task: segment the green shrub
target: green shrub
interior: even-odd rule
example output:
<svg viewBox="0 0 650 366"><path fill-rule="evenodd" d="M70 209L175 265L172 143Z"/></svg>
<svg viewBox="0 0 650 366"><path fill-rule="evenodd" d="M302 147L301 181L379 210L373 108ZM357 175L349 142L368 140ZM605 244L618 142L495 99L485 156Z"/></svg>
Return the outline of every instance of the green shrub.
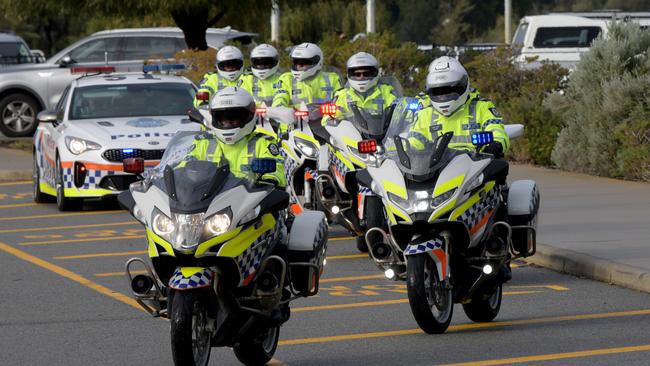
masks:
<svg viewBox="0 0 650 366"><path fill-rule="evenodd" d="M552 155L553 162L563 169L605 176L645 180L650 180L650 91L650 56L650 32L641 31L637 24L615 24L610 27L608 36L595 41L590 51L583 56L570 80L564 97L556 96L551 98L558 107L558 114L564 123Z"/></svg>
<svg viewBox="0 0 650 366"><path fill-rule="evenodd" d="M198 85L204 74L216 70L215 64L216 62L216 50L209 48L205 51L191 50L183 50L177 53L175 56L176 61L186 65L186 70L180 73L179 74L188 78Z"/></svg>
<svg viewBox="0 0 650 366"><path fill-rule="evenodd" d="M503 116L506 123L520 123L525 125L525 130L524 138L512 142L511 158L518 161L526 161L544 165L551 164L550 156L558 133L561 127L560 121L543 102L550 92L561 88L568 71L555 64L544 64L538 69L522 69L512 63L513 51L505 48L500 48L494 51L476 55L473 59L465 64L471 79L471 84L479 90L482 96L492 100Z"/></svg>

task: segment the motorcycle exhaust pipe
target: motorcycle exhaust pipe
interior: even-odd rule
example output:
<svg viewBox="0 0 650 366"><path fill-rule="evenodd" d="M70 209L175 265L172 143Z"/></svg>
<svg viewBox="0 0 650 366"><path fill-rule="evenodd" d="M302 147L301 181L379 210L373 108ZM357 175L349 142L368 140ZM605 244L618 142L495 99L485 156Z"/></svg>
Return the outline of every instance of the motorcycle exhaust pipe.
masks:
<svg viewBox="0 0 650 366"><path fill-rule="evenodd" d="M131 287L134 293L139 295L144 296L151 292L151 291L154 286L154 279L148 275L142 274L134 276L131 282Z"/></svg>

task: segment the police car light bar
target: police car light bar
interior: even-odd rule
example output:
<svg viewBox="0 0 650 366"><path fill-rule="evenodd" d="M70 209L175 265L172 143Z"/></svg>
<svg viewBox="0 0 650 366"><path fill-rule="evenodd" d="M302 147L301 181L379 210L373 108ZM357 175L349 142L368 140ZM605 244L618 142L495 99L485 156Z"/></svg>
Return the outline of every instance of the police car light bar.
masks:
<svg viewBox="0 0 650 366"><path fill-rule="evenodd" d="M320 111L322 115L334 116L337 112L337 108L336 104L332 103L325 103L327 104L322 104L320 107Z"/></svg>
<svg viewBox="0 0 650 366"><path fill-rule="evenodd" d="M96 67L72 67L70 70L71 74L79 74L100 73L110 73L115 72L115 67L113 66L100 66Z"/></svg>
<svg viewBox="0 0 650 366"><path fill-rule="evenodd" d="M149 64L143 66L143 72L145 73L158 71L161 72L167 71L166 72L172 71L185 70L186 68L187 67L183 64Z"/></svg>

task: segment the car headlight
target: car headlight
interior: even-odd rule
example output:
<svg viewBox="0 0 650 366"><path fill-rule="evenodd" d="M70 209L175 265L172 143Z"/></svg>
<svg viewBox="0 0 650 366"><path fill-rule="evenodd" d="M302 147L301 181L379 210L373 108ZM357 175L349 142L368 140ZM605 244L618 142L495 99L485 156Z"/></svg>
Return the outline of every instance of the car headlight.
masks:
<svg viewBox="0 0 650 366"><path fill-rule="evenodd" d="M73 154L78 155L86 151L91 150L97 150L101 149L101 145L98 144L92 141L86 140L79 138L68 136L64 138L67 149Z"/></svg>
<svg viewBox="0 0 650 366"><path fill-rule="evenodd" d="M436 208L440 206L446 202L454 195L457 190L457 188L448 191L440 195L436 196L432 198L431 203L432 207Z"/></svg>
<svg viewBox="0 0 650 366"><path fill-rule="evenodd" d="M308 157L312 158L316 158L318 155L318 148L314 143L301 138L295 137L295 141L296 145L301 152Z"/></svg>
<svg viewBox="0 0 650 366"><path fill-rule="evenodd" d="M231 219L229 215L225 213L218 213L206 220L206 228L209 233L213 236L220 235L228 231L231 223Z"/></svg>

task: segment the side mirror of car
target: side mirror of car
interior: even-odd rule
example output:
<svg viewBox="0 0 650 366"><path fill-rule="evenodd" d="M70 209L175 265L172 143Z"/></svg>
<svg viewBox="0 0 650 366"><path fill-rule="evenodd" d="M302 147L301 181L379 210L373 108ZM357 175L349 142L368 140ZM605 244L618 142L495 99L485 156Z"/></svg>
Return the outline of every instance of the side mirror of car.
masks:
<svg viewBox="0 0 650 366"><path fill-rule="evenodd" d="M56 123L58 120L58 116L56 112L49 110L46 110L39 112L37 116L37 119L39 123Z"/></svg>
<svg viewBox="0 0 650 366"><path fill-rule="evenodd" d="M67 67L75 63L69 55L67 55L65 56L59 60L59 66L62 67Z"/></svg>

